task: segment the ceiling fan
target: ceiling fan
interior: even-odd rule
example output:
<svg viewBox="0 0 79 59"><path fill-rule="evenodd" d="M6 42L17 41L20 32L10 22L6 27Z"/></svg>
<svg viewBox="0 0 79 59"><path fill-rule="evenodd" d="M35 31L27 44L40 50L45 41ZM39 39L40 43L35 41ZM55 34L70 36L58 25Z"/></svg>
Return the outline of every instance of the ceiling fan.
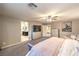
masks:
<svg viewBox="0 0 79 59"><path fill-rule="evenodd" d="M49 15L50 16L39 17L31 18L34 19L45 19L46 22L51 22L57 20L58 16L55 16L53 17ZM33 9L37 8L38 6L37 5L33 3L29 3L28 6Z"/></svg>
<svg viewBox="0 0 79 59"><path fill-rule="evenodd" d="M42 16L44 17L40 17L30 18L31 19L40 19L45 20L46 23L51 22L58 20L59 16L52 16L54 17L50 16Z"/></svg>

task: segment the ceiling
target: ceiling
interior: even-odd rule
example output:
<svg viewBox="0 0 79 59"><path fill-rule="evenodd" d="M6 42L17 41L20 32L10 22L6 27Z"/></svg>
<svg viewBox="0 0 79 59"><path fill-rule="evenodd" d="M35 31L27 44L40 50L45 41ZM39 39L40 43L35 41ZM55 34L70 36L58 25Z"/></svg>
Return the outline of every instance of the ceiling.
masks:
<svg viewBox="0 0 79 59"><path fill-rule="evenodd" d="M33 9L28 6L28 3L12 3L6 4L8 3L4 4L1 3L0 6L0 15L11 17L24 20L35 21L44 22L42 23L46 22L46 17L49 16L53 16L51 17L58 16L56 20L57 21L63 20L61 21L70 20L74 20L72 19L76 20L74 19L79 19L79 4L77 3L35 3L38 7Z"/></svg>

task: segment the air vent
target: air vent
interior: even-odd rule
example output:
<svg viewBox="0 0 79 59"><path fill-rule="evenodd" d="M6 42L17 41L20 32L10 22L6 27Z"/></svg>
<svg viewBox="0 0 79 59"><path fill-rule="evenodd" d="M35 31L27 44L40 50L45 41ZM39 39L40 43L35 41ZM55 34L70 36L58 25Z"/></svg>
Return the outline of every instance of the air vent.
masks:
<svg viewBox="0 0 79 59"><path fill-rule="evenodd" d="M32 9L39 7L37 5L33 3L29 3L28 5L30 8L34 8Z"/></svg>

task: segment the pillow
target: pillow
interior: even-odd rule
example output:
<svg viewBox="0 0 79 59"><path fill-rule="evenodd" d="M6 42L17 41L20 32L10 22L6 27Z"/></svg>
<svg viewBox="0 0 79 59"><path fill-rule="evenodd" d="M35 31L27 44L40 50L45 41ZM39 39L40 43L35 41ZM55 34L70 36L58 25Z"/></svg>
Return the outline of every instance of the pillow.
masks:
<svg viewBox="0 0 79 59"><path fill-rule="evenodd" d="M72 34L71 34L70 38L74 40L76 40L76 35Z"/></svg>

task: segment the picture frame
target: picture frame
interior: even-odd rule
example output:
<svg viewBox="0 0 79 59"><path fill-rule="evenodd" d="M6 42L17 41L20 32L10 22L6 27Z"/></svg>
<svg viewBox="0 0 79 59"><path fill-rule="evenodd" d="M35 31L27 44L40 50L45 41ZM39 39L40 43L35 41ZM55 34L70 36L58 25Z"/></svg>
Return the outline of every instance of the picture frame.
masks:
<svg viewBox="0 0 79 59"><path fill-rule="evenodd" d="M67 21L69 22L63 22L62 27L62 32L72 32L72 21Z"/></svg>

